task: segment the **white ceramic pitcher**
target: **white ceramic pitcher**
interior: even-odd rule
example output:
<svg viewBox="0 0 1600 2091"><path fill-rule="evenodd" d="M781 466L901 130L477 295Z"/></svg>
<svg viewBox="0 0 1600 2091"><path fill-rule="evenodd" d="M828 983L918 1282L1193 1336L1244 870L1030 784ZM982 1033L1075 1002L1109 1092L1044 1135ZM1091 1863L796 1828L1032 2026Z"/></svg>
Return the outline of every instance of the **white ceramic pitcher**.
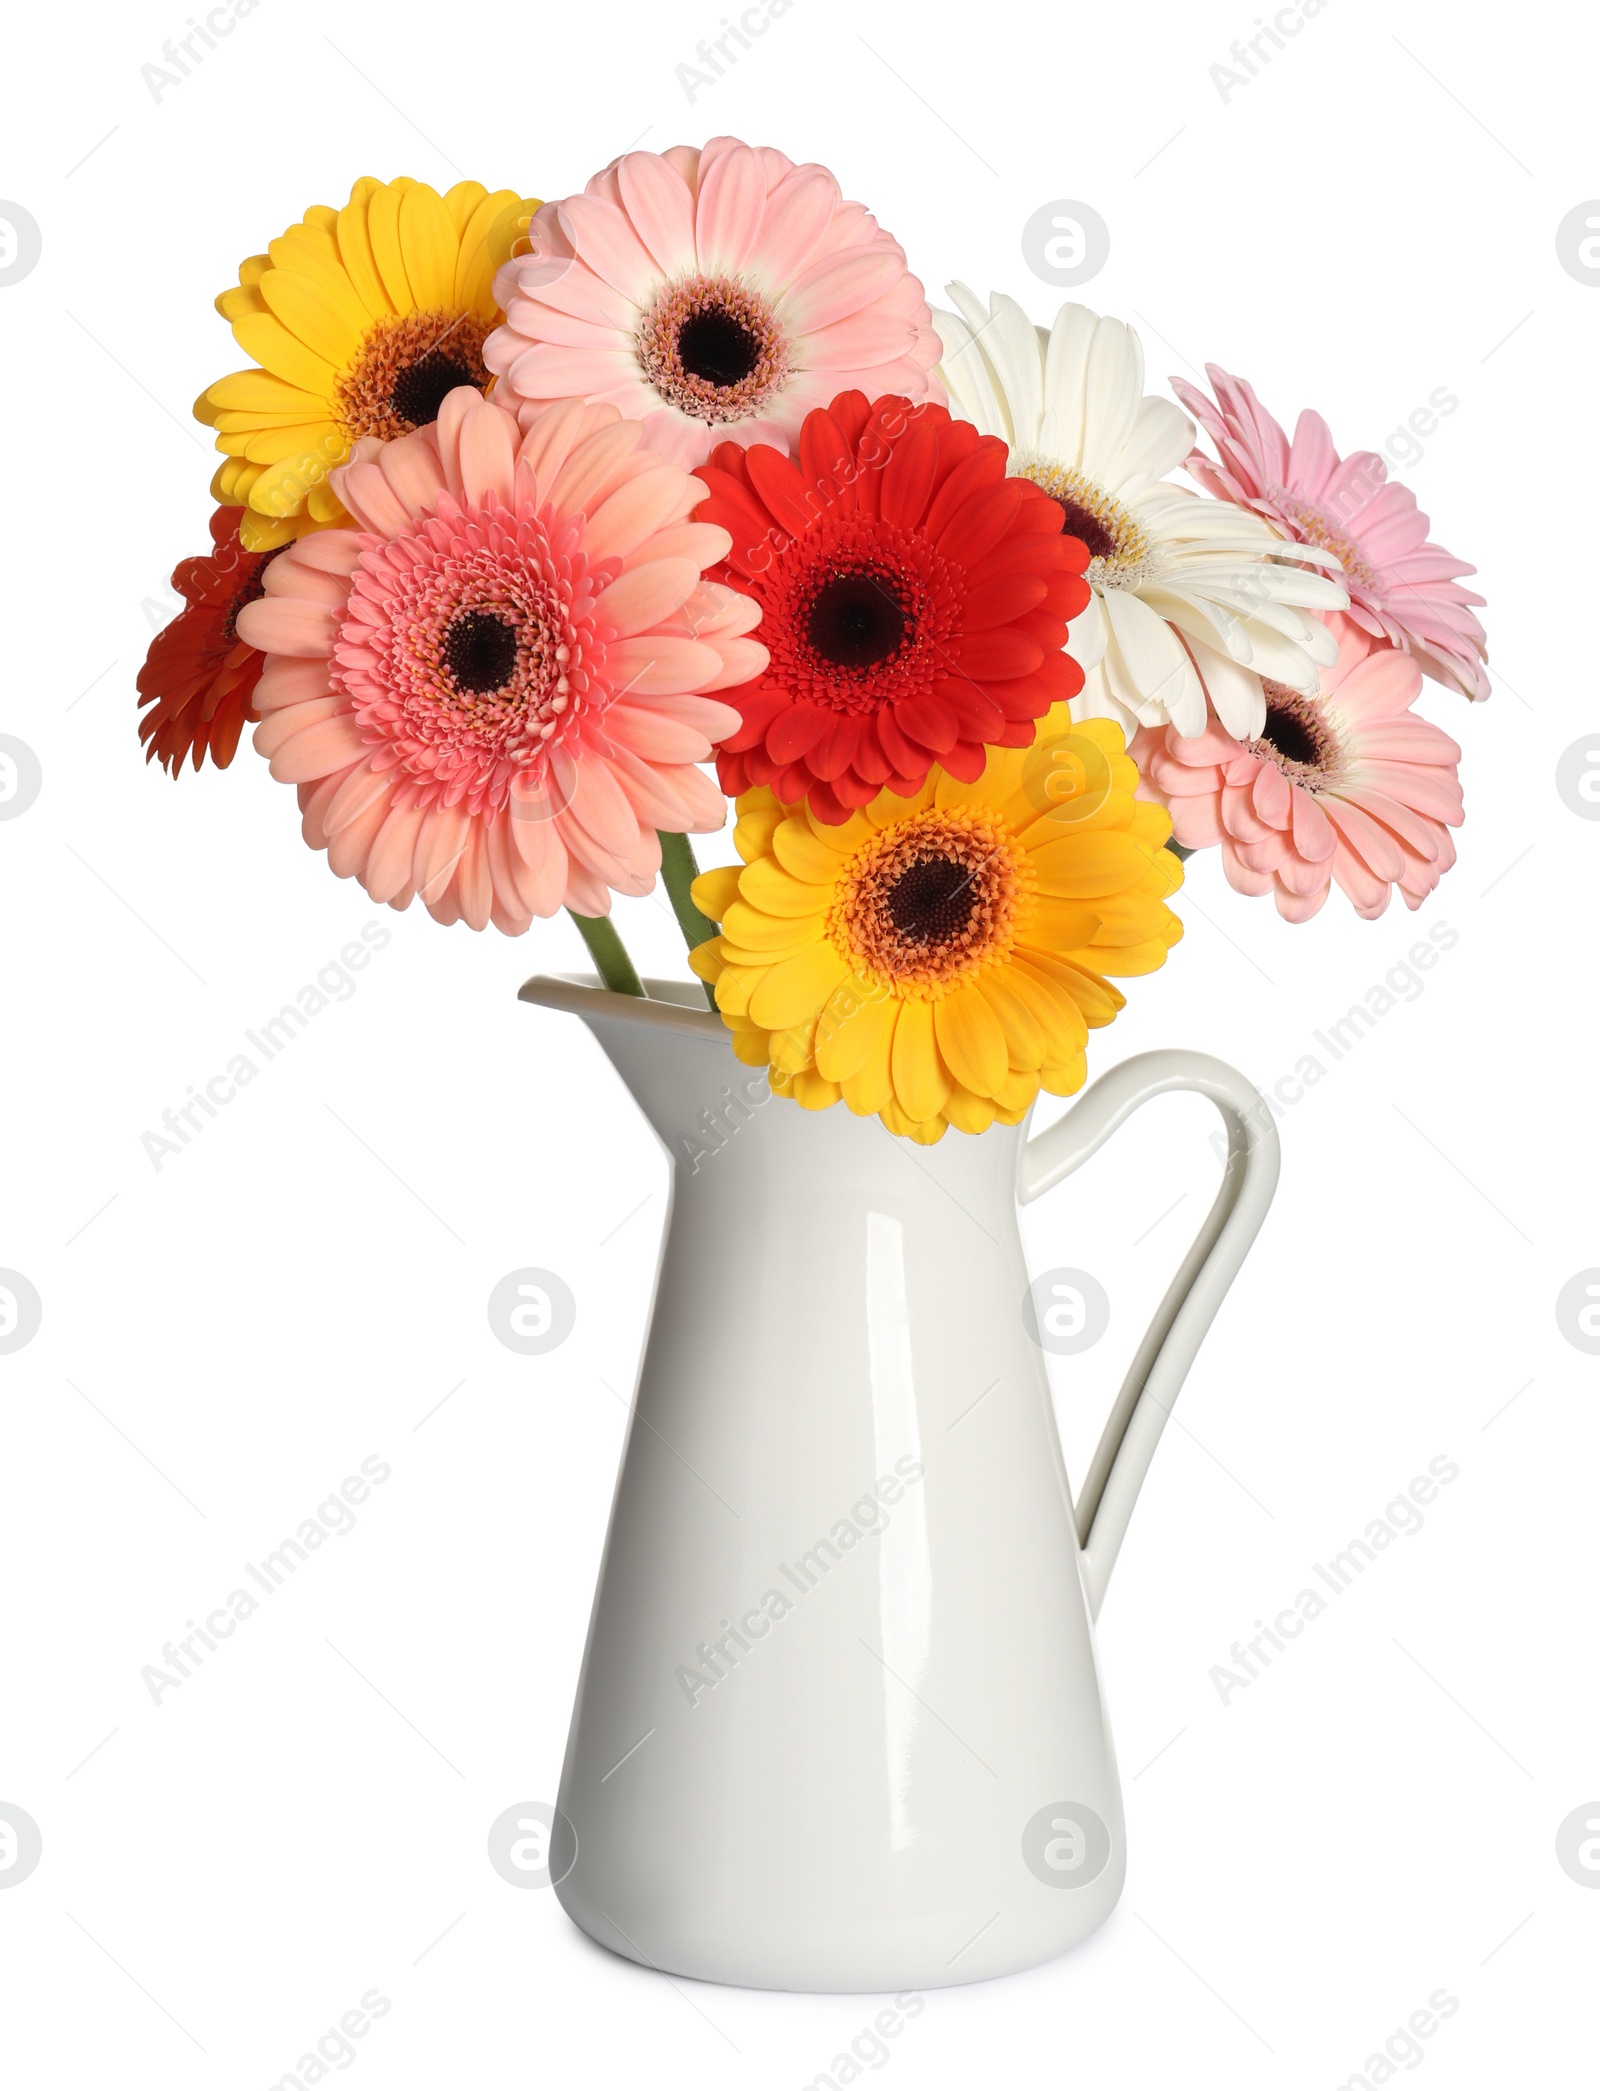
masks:
<svg viewBox="0 0 1600 2091"><path fill-rule="evenodd" d="M971 1981L1030 1967L1079 1942L1108 1916L1125 1878L1124 1822L1091 1625L1166 1416L1201 1339L1269 1206L1278 1171L1277 1133L1257 1091L1224 1063L1187 1051L1150 1052L1112 1069L1043 1133L997 1127L922 1149L839 1107L815 1114L768 1094L761 1072L742 1066L697 986L650 982L650 1001L540 977L521 996L585 1020L673 1158L672 1196L650 1331L611 1518L557 1805L577 1842L556 1892L582 1930L617 1953L664 1971L738 1985L815 1991L894 1991ZM1041 1353L1024 1326L1025 1271L1016 1210L1073 1172L1143 1101L1177 1089L1199 1091L1222 1113L1230 1143L1221 1192L1137 1353L1075 1506L1065 1471Z"/></svg>

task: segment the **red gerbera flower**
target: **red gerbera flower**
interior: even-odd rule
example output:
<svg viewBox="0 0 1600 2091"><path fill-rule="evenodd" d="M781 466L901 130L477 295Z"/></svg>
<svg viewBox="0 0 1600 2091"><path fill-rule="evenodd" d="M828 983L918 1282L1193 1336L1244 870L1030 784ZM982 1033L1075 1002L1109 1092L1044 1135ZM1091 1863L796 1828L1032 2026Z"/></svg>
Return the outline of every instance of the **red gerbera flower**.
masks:
<svg viewBox="0 0 1600 2091"><path fill-rule="evenodd" d="M750 682L717 693L743 717L718 750L719 781L731 796L762 783L788 804L804 800L825 823L839 824L885 789L912 795L935 763L967 782L979 777L988 746L1027 747L1049 706L1078 694L1085 677L1064 649L1068 621L1088 606L1087 547L1063 533L1063 510L1028 479L1007 476L1007 447L937 406L847 391L804 419L795 463L773 446L721 444L697 474L710 492L695 518L727 528L734 547L713 577L758 600L769 667Z"/></svg>
<svg viewBox="0 0 1600 2091"><path fill-rule="evenodd" d="M175 778L188 754L198 770L207 751L219 769L232 761L244 724L257 718L251 700L266 657L236 635L238 611L263 594L262 572L277 552L247 553L238 542L243 509L220 506L211 517L212 555L180 561L171 582L188 606L154 638L137 679L140 706L154 706L139 720L140 739L147 744L147 760L158 760Z"/></svg>

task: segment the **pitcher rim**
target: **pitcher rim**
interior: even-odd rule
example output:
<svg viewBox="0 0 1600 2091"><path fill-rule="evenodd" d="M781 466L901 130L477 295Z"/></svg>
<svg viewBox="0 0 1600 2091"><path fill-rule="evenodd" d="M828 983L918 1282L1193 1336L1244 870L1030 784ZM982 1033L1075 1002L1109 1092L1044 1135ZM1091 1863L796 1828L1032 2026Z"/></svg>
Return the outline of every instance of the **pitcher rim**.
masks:
<svg viewBox="0 0 1600 2091"><path fill-rule="evenodd" d="M705 1004L703 989L697 981L643 977L645 997L619 993L604 987L593 973L538 974L528 979L517 992L520 1001L589 1019L596 1017L643 1025L654 1029L726 1042L731 1035L720 1014L711 1011Z"/></svg>

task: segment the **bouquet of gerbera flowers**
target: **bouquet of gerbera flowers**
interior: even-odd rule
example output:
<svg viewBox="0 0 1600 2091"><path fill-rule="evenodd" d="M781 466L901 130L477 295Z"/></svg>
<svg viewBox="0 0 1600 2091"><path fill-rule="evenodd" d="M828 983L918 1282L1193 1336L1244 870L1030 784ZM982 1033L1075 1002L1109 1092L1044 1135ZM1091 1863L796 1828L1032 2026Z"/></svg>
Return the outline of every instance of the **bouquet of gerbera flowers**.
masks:
<svg viewBox="0 0 1600 2091"><path fill-rule="evenodd" d="M643 992L610 920L611 897L665 887L736 1053L807 1109L842 1104L920 1142L1020 1120L1038 1094L1083 1084L1087 1035L1123 1006L1112 980L1160 967L1182 930L1169 905L1191 851L1216 846L1230 884L1302 922L1338 887L1364 917L1423 899L1454 860L1459 748L1414 709L1423 676L1487 697L1480 601L1375 453L1340 457L1320 416L1302 413L1292 443L1243 381L1212 367L1213 399L1174 379L1182 407L1146 393L1140 341L1128 325L1069 303L1042 329L1012 299L949 287L955 311L931 311L900 247L825 169L721 137L701 149L628 153L561 202L363 177L343 207L317 206L249 261L217 303L249 365L211 384L195 407L220 449L210 552L173 575L188 608L155 640L139 680L147 752L168 768L230 763L245 723L276 778L297 788L305 839L377 900L512 934L567 908L612 990ZM739 865L697 874L689 836L720 829L733 796Z"/></svg>

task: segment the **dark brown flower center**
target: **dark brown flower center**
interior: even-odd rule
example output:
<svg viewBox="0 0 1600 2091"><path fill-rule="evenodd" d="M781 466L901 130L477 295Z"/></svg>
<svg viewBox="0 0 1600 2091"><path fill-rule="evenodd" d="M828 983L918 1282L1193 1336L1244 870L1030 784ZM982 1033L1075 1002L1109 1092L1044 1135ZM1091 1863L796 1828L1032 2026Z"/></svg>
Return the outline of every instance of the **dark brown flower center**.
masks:
<svg viewBox="0 0 1600 2091"><path fill-rule="evenodd" d="M968 930L980 899L973 866L947 857L928 857L914 861L897 876L882 900L891 923L909 945L925 946L948 943Z"/></svg>
<svg viewBox="0 0 1600 2091"><path fill-rule="evenodd" d="M834 666L850 669L866 669L886 660L906 643L908 620L902 602L886 578L869 571L839 573L824 581L812 598L807 619L807 637L814 651Z"/></svg>
<svg viewBox="0 0 1600 2091"><path fill-rule="evenodd" d="M713 425L752 417L789 376L789 347L770 304L757 292L735 278L696 275L666 286L645 314L636 338L642 372L663 398L690 417Z"/></svg>
<svg viewBox="0 0 1600 2091"><path fill-rule="evenodd" d="M511 622L490 612L469 609L457 614L446 631L441 650L442 662L458 690L471 694L488 694L503 688L513 675L518 657L518 632Z"/></svg>
<svg viewBox="0 0 1600 2091"><path fill-rule="evenodd" d="M1319 753L1318 743L1304 721L1281 709L1270 706L1261 737L1289 761L1303 764L1317 761Z"/></svg>
<svg viewBox="0 0 1600 2091"><path fill-rule="evenodd" d="M1086 507L1057 492L1053 497L1063 509L1063 533L1079 538L1086 546L1091 558L1108 558L1118 551L1117 539L1101 520Z"/></svg>
<svg viewBox="0 0 1600 2091"><path fill-rule="evenodd" d="M224 626L223 635L225 642L231 643L237 636L237 620L242 608L264 596L264 575L266 568L286 546L278 546L261 555L244 555L247 572L230 606Z"/></svg>
<svg viewBox="0 0 1600 2091"><path fill-rule="evenodd" d="M450 391L462 385L482 386L479 377L464 363L436 349L397 373L389 395L389 404L394 415L414 429L437 421L441 404Z"/></svg>
<svg viewBox="0 0 1600 2091"><path fill-rule="evenodd" d="M337 418L352 441L370 435L387 442L436 421L445 396L463 384L485 393L491 378L481 354L489 326L474 313L430 308L374 321L355 359L339 378L332 402Z"/></svg>
<svg viewBox="0 0 1600 2091"><path fill-rule="evenodd" d="M846 864L829 914L828 933L839 951L860 974L898 995L936 996L1010 953L1020 919L1032 905L1036 884L1026 853L1016 846L1009 826L982 805L931 808L882 829L860 847Z"/></svg>
<svg viewBox="0 0 1600 2091"><path fill-rule="evenodd" d="M1014 451L1011 470L1029 479L1063 509L1063 532L1083 541L1090 555L1087 577L1093 589L1121 588L1137 591L1159 570L1150 540L1136 513L1079 469L1035 452Z"/></svg>
<svg viewBox="0 0 1600 2091"><path fill-rule="evenodd" d="M734 387L752 375L761 357L762 345L754 331L732 312L712 306L690 314L679 329L677 344L678 359L688 375L720 388Z"/></svg>
<svg viewBox="0 0 1600 2091"><path fill-rule="evenodd" d="M1324 787L1334 779L1340 767L1340 742L1318 699L1307 696L1270 679L1263 679L1263 692L1266 702L1266 719L1261 731L1250 744L1254 752L1277 765L1291 781L1313 790Z"/></svg>

